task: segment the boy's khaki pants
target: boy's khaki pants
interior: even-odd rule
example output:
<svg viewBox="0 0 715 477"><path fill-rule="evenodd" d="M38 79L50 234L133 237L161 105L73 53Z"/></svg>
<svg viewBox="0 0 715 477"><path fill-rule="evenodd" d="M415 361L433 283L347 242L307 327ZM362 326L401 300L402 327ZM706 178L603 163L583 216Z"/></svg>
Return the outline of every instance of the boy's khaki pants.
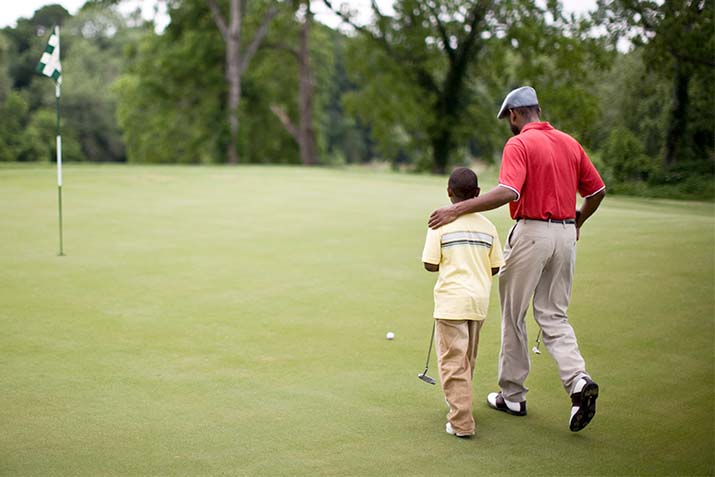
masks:
<svg viewBox="0 0 715 477"><path fill-rule="evenodd" d="M474 373L480 331L484 321L470 320L452 320L436 319L436 345L440 378L449 410L447 418L455 432L460 435L473 435L475 430L475 424L472 412L472 381Z"/></svg>

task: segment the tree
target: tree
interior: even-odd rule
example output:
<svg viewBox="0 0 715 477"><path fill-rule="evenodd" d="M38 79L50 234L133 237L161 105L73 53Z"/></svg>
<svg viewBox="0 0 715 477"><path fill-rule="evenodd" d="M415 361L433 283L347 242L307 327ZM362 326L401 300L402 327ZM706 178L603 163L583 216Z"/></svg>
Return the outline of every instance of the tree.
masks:
<svg viewBox="0 0 715 477"><path fill-rule="evenodd" d="M276 104L271 104L271 109L294 139L299 146L301 159L303 165L311 165L316 163L316 155L315 134L313 123L314 78L311 66L309 43L313 14L310 0L295 2L298 12L303 16L299 34L299 46L296 48L285 43L276 44L278 47L288 52L297 60L299 67L299 89L298 93L299 109L299 116L297 128L285 110Z"/></svg>
<svg viewBox="0 0 715 477"><path fill-rule="evenodd" d="M226 135L225 78L223 71L224 52L222 42L204 0L182 2L180 7L171 9L171 22L161 36L150 29L126 48L126 68L113 88L118 96L117 116L127 150L127 160L132 162L169 163L213 163L229 143L223 139Z"/></svg>
<svg viewBox="0 0 715 477"><path fill-rule="evenodd" d="M243 51L241 47L242 26L247 2L246 0L230 0L230 11L227 23L216 0L206 0L210 8L211 13L225 43L225 77L228 87L228 115L230 135L230 142L228 152L228 162L235 165L238 161L239 107L241 95L241 79L267 32L269 23L278 11L273 6L269 7L249 46Z"/></svg>
<svg viewBox="0 0 715 477"><path fill-rule="evenodd" d="M371 122L383 150L399 156L422 155L424 150L430 150L432 171L445 173L451 155L461 148L480 152L490 160L494 150L494 134L498 127L493 115L499 105L494 98L502 98L510 86L516 86L544 77L547 68L578 68L594 43L586 36L586 28L567 28L558 2L548 2L548 10L526 0L499 2L483 0L398 0L394 5L395 15L384 15L373 1L374 22L367 26L357 24L351 12L334 8L329 0L323 1L359 32L365 40L356 42L354 47L361 50L352 66L358 75L357 82L365 85L359 95L350 95L346 100L349 106L360 109L359 114ZM586 88L570 85L572 91L584 92L583 96L572 94L573 99L589 98ZM549 71L553 78L560 79L555 71ZM570 86L560 82L562 90ZM556 44L561 50L548 48ZM537 67L537 60L545 60ZM377 108L368 112L367 107Z"/></svg>
<svg viewBox="0 0 715 477"><path fill-rule="evenodd" d="M692 145L693 138L700 137L702 141L707 141L712 155L712 121L707 121L710 134L702 134L691 127L692 103L692 90L695 86L710 98L708 110L712 110L713 69L715 65L715 6L713 0L670 0L663 2L640 0L599 0L599 18L602 24L606 25L616 38L630 35L635 45L644 50L646 63L652 71L671 77L671 97L663 153L663 162L666 169L672 168L676 163L688 160L691 152L700 145ZM711 119L713 114L703 111Z"/></svg>

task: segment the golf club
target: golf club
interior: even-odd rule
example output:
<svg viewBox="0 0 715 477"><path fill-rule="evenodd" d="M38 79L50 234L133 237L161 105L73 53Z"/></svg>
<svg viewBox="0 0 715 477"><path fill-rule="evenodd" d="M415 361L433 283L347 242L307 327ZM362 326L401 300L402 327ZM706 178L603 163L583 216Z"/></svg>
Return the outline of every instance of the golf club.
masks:
<svg viewBox="0 0 715 477"><path fill-rule="evenodd" d="M429 361L431 353L431 348L432 348L435 331L435 323L433 323L433 327L431 336L430 341L426 363L424 371L420 374L418 374L418 378L423 381L429 384L435 385L435 380L431 377L427 376Z"/></svg>
<svg viewBox="0 0 715 477"><path fill-rule="evenodd" d="M542 331L540 328L536 339L536 347L535 345L532 349L533 353L539 355L541 354L540 349L540 339L542 332Z"/></svg>

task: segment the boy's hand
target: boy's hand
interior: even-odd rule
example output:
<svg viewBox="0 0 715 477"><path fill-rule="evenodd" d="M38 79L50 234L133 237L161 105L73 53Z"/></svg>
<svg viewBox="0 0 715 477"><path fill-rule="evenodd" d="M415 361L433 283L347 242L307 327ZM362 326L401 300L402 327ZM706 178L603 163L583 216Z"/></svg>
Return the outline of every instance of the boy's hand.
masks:
<svg viewBox="0 0 715 477"><path fill-rule="evenodd" d="M437 264L433 264L425 262L423 262L424 264L425 269L430 272L438 272L439 270L439 265Z"/></svg>
<svg viewBox="0 0 715 477"><path fill-rule="evenodd" d="M433 211L429 218L428 225L430 228L435 229L452 222L458 218L459 216L454 206L447 206Z"/></svg>

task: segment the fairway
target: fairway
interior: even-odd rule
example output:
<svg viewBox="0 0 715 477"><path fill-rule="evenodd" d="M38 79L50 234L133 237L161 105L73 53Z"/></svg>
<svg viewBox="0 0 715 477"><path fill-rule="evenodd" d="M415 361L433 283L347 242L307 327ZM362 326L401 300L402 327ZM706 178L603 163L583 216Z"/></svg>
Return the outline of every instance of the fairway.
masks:
<svg viewBox="0 0 715 477"><path fill-rule="evenodd" d="M462 441L444 433L446 407L439 387L418 381L429 343L434 275L424 271L420 259L429 211L447 203L446 178L366 171L272 167L89 166L69 164L64 170L64 257L58 257L56 176L52 166L0 166L0 476L208 475L714 475L715 251L715 210L712 203L653 201L609 196L581 233L570 316L590 372L602 388L595 420L577 435L568 431L570 401L562 389L553 360L546 354L533 357L527 418L517 418L488 409L485 394L495 390L499 340L499 306L494 286L489 317L482 331L475 380L476 438ZM486 214L496 225L503 241L511 224L506 207ZM482 191L495 185L494 174L483 177ZM530 343L536 336L536 325L529 317ZM434 353L429 374L437 378ZM387 331L396 332L394 341L384 339Z"/></svg>

